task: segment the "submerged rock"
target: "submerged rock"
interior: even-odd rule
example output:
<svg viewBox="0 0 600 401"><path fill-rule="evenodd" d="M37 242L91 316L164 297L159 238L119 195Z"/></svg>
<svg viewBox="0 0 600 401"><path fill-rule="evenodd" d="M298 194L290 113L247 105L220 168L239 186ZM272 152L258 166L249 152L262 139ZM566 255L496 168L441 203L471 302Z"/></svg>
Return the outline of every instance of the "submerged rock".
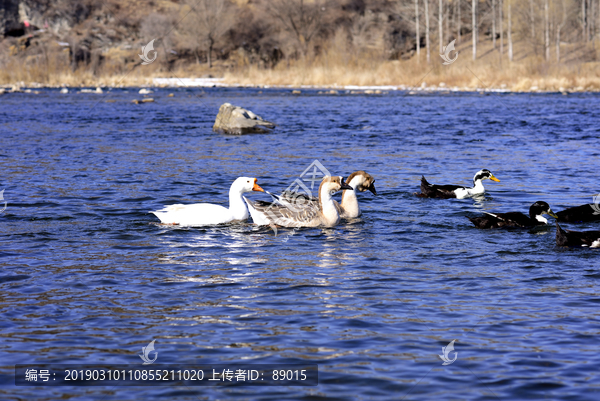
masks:
<svg viewBox="0 0 600 401"><path fill-rule="evenodd" d="M153 98L143 98L145 99L137 100L139 99L134 99L132 102L136 104L145 103L155 102Z"/></svg>
<svg viewBox="0 0 600 401"><path fill-rule="evenodd" d="M241 107L235 106L229 103L224 103L220 108L213 127L213 132L222 132L232 134L262 133L269 132L275 127L274 123L265 120L252 112Z"/></svg>

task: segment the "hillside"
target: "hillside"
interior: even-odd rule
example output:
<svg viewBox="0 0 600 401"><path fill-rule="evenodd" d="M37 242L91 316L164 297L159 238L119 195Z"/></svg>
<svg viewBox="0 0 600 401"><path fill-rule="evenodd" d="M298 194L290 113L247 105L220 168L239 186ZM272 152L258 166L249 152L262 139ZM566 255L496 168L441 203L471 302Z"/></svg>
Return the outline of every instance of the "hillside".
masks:
<svg viewBox="0 0 600 401"><path fill-rule="evenodd" d="M553 2L547 14L543 8L529 8L516 1L479 1L476 8L477 56L473 61L473 34L471 1L419 1L416 9L413 0L241 0L233 2L225 0L155 0L151 1L83 0L1 0L0 5L0 84L64 86L97 85L150 85L153 77L223 77L228 84L254 85L331 86L354 85L437 86L450 86L462 89L491 87L518 90L600 90L600 20L598 7L590 9L582 27L580 0ZM444 66L440 57L440 36L442 46L455 39L459 56L455 64ZM142 48L152 41L156 61L142 66ZM531 4L544 5L544 0L533 0ZM507 13L511 13L510 40Z"/></svg>

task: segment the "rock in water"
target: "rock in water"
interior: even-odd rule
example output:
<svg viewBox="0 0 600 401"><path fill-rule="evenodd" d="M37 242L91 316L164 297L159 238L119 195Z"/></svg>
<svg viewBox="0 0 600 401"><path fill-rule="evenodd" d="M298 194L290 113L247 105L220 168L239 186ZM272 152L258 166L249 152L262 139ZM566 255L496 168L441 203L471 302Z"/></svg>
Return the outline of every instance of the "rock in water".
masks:
<svg viewBox="0 0 600 401"><path fill-rule="evenodd" d="M260 133L269 132L275 127L274 123L264 120L250 111L240 107L225 102L220 108L213 129L214 132L222 132L230 134L235 134Z"/></svg>

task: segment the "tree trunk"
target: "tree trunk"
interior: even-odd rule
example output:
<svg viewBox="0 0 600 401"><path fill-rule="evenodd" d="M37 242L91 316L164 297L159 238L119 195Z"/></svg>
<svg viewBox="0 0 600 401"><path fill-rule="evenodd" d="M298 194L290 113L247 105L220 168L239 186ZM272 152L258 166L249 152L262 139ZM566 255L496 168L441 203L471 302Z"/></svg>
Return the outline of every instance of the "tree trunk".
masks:
<svg viewBox="0 0 600 401"><path fill-rule="evenodd" d="M442 0L439 0L439 16L438 20L439 40L439 51L441 55L443 52L443 30L442 32L443 26L443 4Z"/></svg>
<svg viewBox="0 0 600 401"><path fill-rule="evenodd" d="M549 9L548 0L544 0L544 7L545 29L545 57L546 61L549 61L550 57L550 46L549 25Z"/></svg>
<svg viewBox="0 0 600 401"><path fill-rule="evenodd" d="M560 61L560 36L561 26L559 25L557 26L556 37L556 60L558 64Z"/></svg>
<svg viewBox="0 0 600 401"><path fill-rule="evenodd" d="M419 0L415 0L415 12L416 32L416 46L417 60L419 63L420 59L420 45L419 24L419 11L418 4Z"/></svg>
<svg viewBox="0 0 600 401"><path fill-rule="evenodd" d="M462 27L461 20L461 9L460 0L457 0L456 4L457 10L457 38L458 38L457 42L460 43L461 41L461 25Z"/></svg>
<svg viewBox="0 0 600 401"><path fill-rule="evenodd" d="M587 42L586 33L586 0L582 0L582 35L585 39Z"/></svg>
<svg viewBox="0 0 600 401"><path fill-rule="evenodd" d="M499 7L499 19L500 27L499 25L500 31L500 55L501 55L500 59L502 60L503 52L503 0L500 0Z"/></svg>
<svg viewBox="0 0 600 401"><path fill-rule="evenodd" d="M446 39L447 41L450 37L449 31L450 11L450 5L447 1L445 4L445 16L446 14L445 21L445 27L444 36Z"/></svg>
<svg viewBox="0 0 600 401"><path fill-rule="evenodd" d="M428 4L429 0L424 0L425 6L426 26L426 38L427 58L427 62L429 65L430 61L430 38L429 34L430 30L429 21L429 17Z"/></svg>
<svg viewBox="0 0 600 401"><path fill-rule="evenodd" d="M585 4L586 14L585 12L586 19L585 23L586 27L586 42L589 42L590 36L590 25L591 25L590 21L587 21L587 19L591 19L590 9L590 7L588 3L588 0L584 0Z"/></svg>
<svg viewBox="0 0 600 401"><path fill-rule="evenodd" d="M477 32L476 13L477 0L472 0L472 34L473 60L476 60L477 54Z"/></svg>
<svg viewBox="0 0 600 401"><path fill-rule="evenodd" d="M531 39L533 40L535 37L535 24L534 13L533 0L529 0L530 10L530 15L531 35Z"/></svg>
<svg viewBox="0 0 600 401"><path fill-rule="evenodd" d="M207 63L209 68L212 68L212 52L214 44L211 40L209 43L207 55Z"/></svg>
<svg viewBox="0 0 600 401"><path fill-rule="evenodd" d="M493 49L496 49L496 0L492 0L492 33L493 45Z"/></svg>
<svg viewBox="0 0 600 401"><path fill-rule="evenodd" d="M566 9L565 0L561 0L562 14L562 20L560 24L557 24L556 39L556 53L557 63L561 62L560 61L560 40L561 30L564 25L566 22L566 16L567 14Z"/></svg>
<svg viewBox="0 0 600 401"><path fill-rule="evenodd" d="M507 34L508 38L508 53L509 59L512 63L513 59L513 52L512 33L511 8L510 0L509 0L508 9L508 29Z"/></svg>

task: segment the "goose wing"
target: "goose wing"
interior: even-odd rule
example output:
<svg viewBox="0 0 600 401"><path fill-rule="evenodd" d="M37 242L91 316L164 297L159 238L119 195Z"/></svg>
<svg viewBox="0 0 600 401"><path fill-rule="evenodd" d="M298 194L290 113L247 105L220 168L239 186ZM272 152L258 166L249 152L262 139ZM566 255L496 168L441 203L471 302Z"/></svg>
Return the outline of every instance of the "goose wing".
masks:
<svg viewBox="0 0 600 401"><path fill-rule="evenodd" d="M453 185L440 185L430 184L422 175L421 184L421 195L426 197L435 198L456 198L456 193L454 192L458 189L467 189L463 186Z"/></svg>
<svg viewBox="0 0 600 401"><path fill-rule="evenodd" d="M501 213L493 214L502 222L502 226L511 227L530 227L536 225L536 224L532 222L531 218L520 212L510 212L506 213Z"/></svg>
<svg viewBox="0 0 600 401"><path fill-rule="evenodd" d="M534 225L529 217L520 212L494 213L484 212L484 216L472 218L468 218L476 227L484 229L506 227L530 227Z"/></svg>
<svg viewBox="0 0 600 401"><path fill-rule="evenodd" d="M301 206L298 204L288 204L276 202L252 201L244 197L245 200L249 207L250 212L255 223L261 225L268 225L273 224L285 227L303 227L320 225L320 210L317 203L309 202Z"/></svg>

